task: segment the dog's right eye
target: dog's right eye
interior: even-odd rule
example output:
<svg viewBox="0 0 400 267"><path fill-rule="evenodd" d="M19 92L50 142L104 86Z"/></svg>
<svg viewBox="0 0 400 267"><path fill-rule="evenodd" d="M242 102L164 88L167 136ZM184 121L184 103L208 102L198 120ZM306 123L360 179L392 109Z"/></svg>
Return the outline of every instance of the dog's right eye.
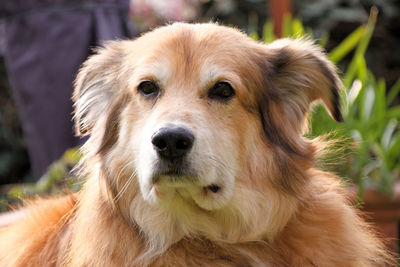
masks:
<svg viewBox="0 0 400 267"><path fill-rule="evenodd" d="M150 81L144 81L140 83L138 87L138 90L142 95L147 96L154 96L158 94L159 88L154 82Z"/></svg>
<svg viewBox="0 0 400 267"><path fill-rule="evenodd" d="M222 81L223 82L218 82L209 90L208 94L209 98L222 101L226 101L232 98L235 94L235 92L230 83Z"/></svg>

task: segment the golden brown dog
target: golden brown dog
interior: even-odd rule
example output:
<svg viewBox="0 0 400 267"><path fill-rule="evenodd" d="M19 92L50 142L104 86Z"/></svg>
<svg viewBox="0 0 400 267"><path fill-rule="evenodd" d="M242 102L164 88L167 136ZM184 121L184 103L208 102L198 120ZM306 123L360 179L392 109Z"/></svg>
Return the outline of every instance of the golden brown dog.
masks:
<svg viewBox="0 0 400 267"><path fill-rule="evenodd" d="M80 167L82 177L87 178L83 188L78 194L58 199L44 200L29 208L30 216L0 231L0 266L296 266L383 266L391 261L381 243L347 201L339 179L332 174L313 168L316 153L322 149L321 143L301 136L307 128L307 117L312 101L321 100L335 121L342 120L339 101L339 91L342 85L334 67L319 48L305 40L280 40L268 45L255 42L237 30L212 24L189 24L178 23L152 31L134 41L111 42L85 63L77 78L74 92L76 128L79 135L91 135L83 149L85 155Z"/></svg>

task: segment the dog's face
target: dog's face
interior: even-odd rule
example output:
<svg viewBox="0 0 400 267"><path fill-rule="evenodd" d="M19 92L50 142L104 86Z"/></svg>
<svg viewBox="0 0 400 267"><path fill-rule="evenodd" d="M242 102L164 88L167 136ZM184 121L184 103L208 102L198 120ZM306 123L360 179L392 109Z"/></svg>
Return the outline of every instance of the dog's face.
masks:
<svg viewBox="0 0 400 267"><path fill-rule="evenodd" d="M232 196L239 166L243 160L244 147L235 144L246 145L250 132L258 128L251 129L248 122L252 114L246 107L248 87L242 77L251 75L250 71L239 69L240 60L234 56L242 52L233 46L232 49L227 49L211 36L197 36L196 31L202 31L201 26L193 32L187 29L177 27L172 32L167 28L154 35L146 36L149 40L144 40L145 45L156 43L153 47L148 47L139 59L135 59L136 64L129 81L133 96L134 105L138 110L133 118L137 123L129 133L130 137L127 141L135 154L135 169L143 198L151 204L160 205L170 205L173 198L193 202L201 208L207 210L220 209L228 203ZM132 117L122 125L131 124Z"/></svg>
<svg viewBox="0 0 400 267"><path fill-rule="evenodd" d="M155 212L172 215L184 234L191 233L195 228L204 234L208 230L199 226L203 220L210 224L215 220L220 227L217 239L228 238L239 227L242 234L234 234L236 239L253 237L261 234L267 223L269 231L277 231L295 208L294 202L306 180L304 173L312 164L315 147L311 142L301 137L311 101L321 99L334 119L341 120L338 91L341 84L333 67L316 47L306 41L284 40L265 45L257 43L236 30L212 24L174 24L156 30L135 40L110 43L85 63L77 79L74 96L77 133L91 135L86 147L87 158L95 159L110 191L111 202L121 202L121 210L140 223L151 224L150 219L144 220L148 213ZM285 208L287 216L279 213ZM248 236L242 231L245 226Z"/></svg>

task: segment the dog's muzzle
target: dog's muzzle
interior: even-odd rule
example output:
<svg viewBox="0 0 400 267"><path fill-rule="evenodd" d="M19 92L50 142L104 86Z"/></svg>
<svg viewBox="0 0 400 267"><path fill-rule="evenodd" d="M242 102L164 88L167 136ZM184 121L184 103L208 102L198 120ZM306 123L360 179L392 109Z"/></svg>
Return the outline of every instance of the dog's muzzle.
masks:
<svg viewBox="0 0 400 267"><path fill-rule="evenodd" d="M220 196L223 191L222 182L213 176L202 176L203 173L199 169L196 159L198 146L195 142L196 138L193 132L188 128L182 125L170 124L161 126L153 133L150 139L153 153L156 157L152 159L151 172L149 178L146 182L150 187L144 191L146 197L150 192L149 201L157 201L165 198L170 195L177 193L185 199L192 198L201 208L210 209L219 203L218 201L214 203L215 198Z"/></svg>

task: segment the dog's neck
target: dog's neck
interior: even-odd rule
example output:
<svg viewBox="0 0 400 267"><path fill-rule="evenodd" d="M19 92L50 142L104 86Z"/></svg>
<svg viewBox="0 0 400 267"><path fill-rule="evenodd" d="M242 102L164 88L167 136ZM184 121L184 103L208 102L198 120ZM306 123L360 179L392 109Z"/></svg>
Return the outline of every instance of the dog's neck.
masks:
<svg viewBox="0 0 400 267"><path fill-rule="evenodd" d="M107 237L110 233L115 240L115 235L129 246L135 244L136 252L129 249L129 257L140 262L148 262L183 240L192 239L204 239L223 244L242 244L248 242L271 242L282 229L274 229L270 226L285 225L284 221L288 221L291 213L285 208L270 202L271 194L253 192L235 192L241 195L246 195L250 196L245 203L231 203L222 209L209 211L199 208L196 204L189 201L184 201L179 196L170 203L160 206L153 206L147 203L141 195L136 181L132 182L130 190L126 190L122 197L115 201L115 195L110 188L106 174L101 170L101 165L97 165L98 168L92 169L88 180L84 186L80 206L91 207L78 209L77 217L80 227L78 227L80 236L87 236L88 240L93 239L90 235L91 225L106 223L108 227L98 229L114 229L97 238ZM108 250L113 250L113 243L107 242ZM288 198L280 201L281 205L288 202ZM238 186L236 190L250 190ZM287 215L284 219L281 214ZM278 224L276 220L282 221ZM94 251L101 249L97 247ZM98 218L103 218L100 222Z"/></svg>

